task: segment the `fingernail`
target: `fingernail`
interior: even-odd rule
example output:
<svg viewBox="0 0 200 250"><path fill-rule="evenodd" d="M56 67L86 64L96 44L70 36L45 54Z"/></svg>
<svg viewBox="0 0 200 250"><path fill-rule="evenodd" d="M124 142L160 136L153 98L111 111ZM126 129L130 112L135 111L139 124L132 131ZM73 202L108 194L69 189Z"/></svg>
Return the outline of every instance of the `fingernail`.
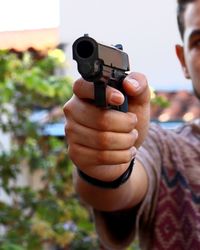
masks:
<svg viewBox="0 0 200 250"><path fill-rule="evenodd" d="M132 78L129 78L128 81L131 85L133 85L135 89L138 89L140 86L139 82L136 80Z"/></svg>
<svg viewBox="0 0 200 250"><path fill-rule="evenodd" d="M111 95L110 101L115 104L121 104L122 102L122 98L123 100L122 94L121 94L117 92L113 92Z"/></svg>
<svg viewBox="0 0 200 250"><path fill-rule="evenodd" d="M135 157L136 155L137 149L134 147L131 148L131 153L132 157Z"/></svg>
<svg viewBox="0 0 200 250"><path fill-rule="evenodd" d="M138 139L138 132L135 128L132 132L136 141L137 137Z"/></svg>

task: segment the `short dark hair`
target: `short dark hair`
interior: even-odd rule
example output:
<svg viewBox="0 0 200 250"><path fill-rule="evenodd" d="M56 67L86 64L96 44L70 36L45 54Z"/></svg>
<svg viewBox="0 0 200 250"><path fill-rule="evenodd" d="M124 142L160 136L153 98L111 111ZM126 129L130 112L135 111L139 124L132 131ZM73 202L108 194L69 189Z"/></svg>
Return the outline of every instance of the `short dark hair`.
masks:
<svg viewBox="0 0 200 250"><path fill-rule="evenodd" d="M184 19L184 15L187 5L188 4L195 1L196 0L177 0L177 21L180 34L182 39L183 39L185 28Z"/></svg>

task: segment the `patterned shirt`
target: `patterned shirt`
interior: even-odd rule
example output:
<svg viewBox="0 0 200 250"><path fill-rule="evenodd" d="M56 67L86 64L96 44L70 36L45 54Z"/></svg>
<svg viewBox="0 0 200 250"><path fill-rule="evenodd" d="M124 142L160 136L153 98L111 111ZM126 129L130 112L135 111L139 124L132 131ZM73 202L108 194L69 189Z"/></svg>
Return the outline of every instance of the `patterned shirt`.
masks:
<svg viewBox="0 0 200 250"><path fill-rule="evenodd" d="M164 250L179 249L192 250L200 249L200 125L198 121L185 125L175 131L163 130L158 126L154 126L150 129L148 138L139 153L139 158L148 173L150 183L148 193L144 201L140 212L141 216L137 226L140 233L141 244L144 249L153 249ZM147 224L148 232L144 229ZM140 228L139 223L144 225Z"/></svg>
<svg viewBox="0 0 200 250"><path fill-rule="evenodd" d="M124 246L130 243L137 233L140 241L141 249L152 250L200 250L200 120L195 121L184 125L178 129L174 130L165 130L157 125L152 125L149 131L149 134L145 142L138 152L137 158L146 169L149 179L149 185L147 194L144 200L137 210L132 210L132 213L136 213L135 217L130 215L130 221L132 227L126 225L130 229L121 241L121 247L117 239L115 229L111 233L112 226L108 226L108 223L112 224L115 220L106 219L105 214L95 211L95 215L97 230L100 234L100 239L102 232L106 233L105 239L110 247L105 249L124 249Z"/></svg>

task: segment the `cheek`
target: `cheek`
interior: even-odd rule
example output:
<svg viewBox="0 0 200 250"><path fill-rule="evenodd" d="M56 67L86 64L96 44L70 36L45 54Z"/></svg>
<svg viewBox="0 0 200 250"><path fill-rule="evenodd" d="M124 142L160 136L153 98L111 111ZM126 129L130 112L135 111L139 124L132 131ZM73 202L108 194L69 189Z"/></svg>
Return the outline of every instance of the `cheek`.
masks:
<svg viewBox="0 0 200 250"><path fill-rule="evenodd" d="M195 55L197 56L190 57L187 63L188 67L189 74L194 87L198 92L199 94L200 92L200 53L199 56Z"/></svg>
<svg viewBox="0 0 200 250"><path fill-rule="evenodd" d="M193 87L197 95L200 97L200 82L193 82Z"/></svg>

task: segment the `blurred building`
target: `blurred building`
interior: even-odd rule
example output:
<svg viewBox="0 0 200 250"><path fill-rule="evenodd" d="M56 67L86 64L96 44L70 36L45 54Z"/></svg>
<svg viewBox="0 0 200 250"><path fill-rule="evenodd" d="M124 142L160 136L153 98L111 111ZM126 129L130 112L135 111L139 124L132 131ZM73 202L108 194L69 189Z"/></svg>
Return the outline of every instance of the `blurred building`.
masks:
<svg viewBox="0 0 200 250"><path fill-rule="evenodd" d="M157 95L163 98L168 101L168 106L164 108L161 107L157 105L152 105L151 114L152 121L153 120L157 120L160 122L167 122L178 121L185 122L200 117L200 103L198 99L194 96L194 94L188 91L179 91L175 92L158 92Z"/></svg>
<svg viewBox="0 0 200 250"><path fill-rule="evenodd" d="M20 51L24 51L31 47L36 49L37 50L44 50L52 48L55 48L59 43L59 39L58 28L48 28L44 29L25 30L15 31L8 31L0 32L0 49L14 49Z"/></svg>
<svg viewBox="0 0 200 250"><path fill-rule="evenodd" d="M160 99L160 96L164 101L164 102L168 104L167 107L163 107L158 104L153 104L152 102L151 109L151 118L152 122L158 123L165 128L169 129L174 128L185 122L189 121L196 118L199 118L200 114L200 103L198 99L191 92L185 91L178 91L176 92L158 92L157 95ZM37 113L35 118L40 120L41 122L46 123L46 128L45 133L55 136L63 137L64 133L63 126L65 121L62 108L60 107L55 107L49 112L45 112Z"/></svg>
<svg viewBox="0 0 200 250"><path fill-rule="evenodd" d="M1 10L2 8L0 19L0 49L6 49L25 50L31 47L37 50L41 50L54 47L58 45L59 41L59 36L58 32L60 24L60 14L59 16L60 9L59 0L50 0L52 1L44 0L43 1L37 0L32 0L28 1L24 0L17 1L9 0L1 0Z"/></svg>

